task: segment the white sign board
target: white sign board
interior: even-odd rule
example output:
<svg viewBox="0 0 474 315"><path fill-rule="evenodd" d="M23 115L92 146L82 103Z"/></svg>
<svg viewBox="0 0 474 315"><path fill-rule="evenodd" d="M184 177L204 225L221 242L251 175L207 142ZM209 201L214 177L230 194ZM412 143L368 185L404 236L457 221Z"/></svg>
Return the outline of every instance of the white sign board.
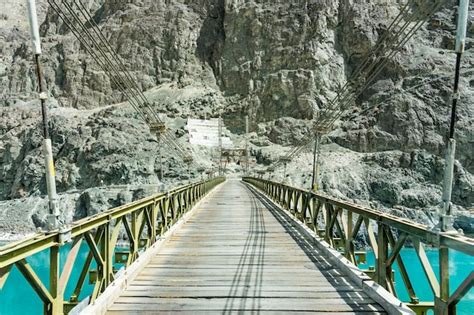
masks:
<svg viewBox="0 0 474 315"><path fill-rule="evenodd" d="M210 147L219 147L219 140L218 136L219 130L219 121L216 117L216 119L205 120L193 119L188 119L187 124L187 129L189 133L189 138L190 144L196 145L200 145ZM223 148L233 148L233 143L229 137L222 136L221 139ZM222 132L225 133L227 132L226 128L222 125Z"/></svg>

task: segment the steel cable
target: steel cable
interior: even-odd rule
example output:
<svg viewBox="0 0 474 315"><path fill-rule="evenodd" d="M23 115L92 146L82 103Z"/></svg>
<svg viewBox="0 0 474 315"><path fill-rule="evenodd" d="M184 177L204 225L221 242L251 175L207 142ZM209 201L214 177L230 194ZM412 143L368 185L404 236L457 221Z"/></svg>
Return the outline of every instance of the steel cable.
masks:
<svg viewBox="0 0 474 315"><path fill-rule="evenodd" d="M329 130L333 125L346 111L349 107L377 77L386 65L413 36L435 12L439 10L443 4L443 1L436 0L428 9L421 13L422 19L419 21L420 12L414 11L409 15L409 5L415 2L410 0L404 6L374 48L356 69L338 93L320 113L315 120L315 124L322 129ZM312 141L312 135L307 137L306 143L290 149L284 157L283 160L290 160ZM274 167L281 165L282 159L273 163ZM390 30L398 28L393 36Z"/></svg>
<svg viewBox="0 0 474 315"><path fill-rule="evenodd" d="M80 1L74 1L82 16L88 21L82 22L80 16L76 14L72 6L66 1L62 1L71 18L67 16L66 12L62 9L60 5L53 0L48 0L48 2L59 17L71 31L97 64L110 76L111 80L117 87L127 98L129 102L147 124L157 122L162 123L161 119L151 107L148 101L142 91L138 87L131 77L129 73L125 68L123 63L117 56L91 16L86 8ZM182 146L175 141L169 131L163 138L164 142L169 146L175 149L184 159L187 155ZM86 25L88 22L92 29L99 40L97 40L92 35ZM73 22L74 20L80 27L85 36L82 36ZM110 56L102 49L100 43L105 48Z"/></svg>

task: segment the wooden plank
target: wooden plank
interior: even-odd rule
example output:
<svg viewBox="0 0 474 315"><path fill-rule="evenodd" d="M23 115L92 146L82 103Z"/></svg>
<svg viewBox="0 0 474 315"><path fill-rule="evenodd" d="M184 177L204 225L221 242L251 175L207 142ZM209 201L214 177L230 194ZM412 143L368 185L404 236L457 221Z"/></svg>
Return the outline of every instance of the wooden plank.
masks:
<svg viewBox="0 0 474 315"><path fill-rule="evenodd" d="M343 276L344 274L336 268L320 268L309 262L308 263L296 264L267 265L264 263L256 263L247 267L248 271L256 270L270 274L275 273L291 274L292 273L318 275L326 275ZM219 270L219 274L235 273L235 271L239 269L240 265L231 266L220 264L221 268L215 268L213 267L209 268L209 265L205 264L199 265L194 265L191 267L187 267L183 265L173 265L153 264L149 264L145 272L152 272L155 274L164 274L162 273L171 274L193 274L197 272L204 275L208 273L216 274L215 269Z"/></svg>
<svg viewBox="0 0 474 315"><path fill-rule="evenodd" d="M223 312L222 310L193 310L189 311L183 310L178 311L173 309L173 314L176 313L182 315L192 315L196 314L213 315L221 315L224 313L240 313L237 311L232 312L228 311ZM358 312L337 312L337 315L382 315L386 314L385 312L363 311ZM115 315L137 315L136 311L130 310L113 310L108 312L108 314ZM270 311L262 310L258 310L258 314L265 315L287 315L289 311L278 311L274 310ZM310 311L300 311L296 314L301 315L328 315L328 312ZM169 311L153 311L153 314L169 314Z"/></svg>
<svg viewBox="0 0 474 315"><path fill-rule="evenodd" d="M355 299L349 296L328 297L321 301L321 299L298 297L284 297L280 296L274 297L261 297L250 290L247 294L230 294L220 297L201 297L203 298L187 297L170 298L164 297L155 297L148 294L139 296L122 296L115 302L118 304L132 304L136 305L143 304L161 304L165 310L167 304L178 303L191 306L197 309L202 308L207 309L220 308L232 299L249 300L255 299L262 303L263 309L274 309L279 305L283 305L287 309L292 308L304 310L310 310L313 308L324 310L321 306L334 305L344 305L342 306L373 304L372 299ZM382 310L374 307L372 310Z"/></svg>
<svg viewBox="0 0 474 315"><path fill-rule="evenodd" d="M233 286L229 284L225 284L218 286L209 286L201 285L197 286L181 287L164 286L154 285L156 286L148 285L139 285L131 284L124 293L129 292L145 291L146 293L155 292L160 292L164 293L171 292L179 292L183 294L190 293L197 293L201 294L204 292L212 292L217 291L225 293L232 288L240 288L238 289L253 288L257 286L251 285L239 285ZM331 285L311 287L309 286L300 286L292 285L283 287L281 286L275 286L267 285L261 288L261 292L266 292L270 294L273 292L280 293L284 292L288 294L294 292L298 294L309 293L329 293L333 292L335 293L356 292L364 296L366 295L360 288L349 285L335 287Z"/></svg>
<svg viewBox="0 0 474 315"><path fill-rule="evenodd" d="M206 267L211 268L215 267L218 268L224 266L228 266L237 262L235 258L226 259L221 257L222 258L217 258L213 261L202 259L200 260L196 259L184 261L172 260L160 261L158 265L163 265L165 262L167 265L182 266L188 266L191 264L197 267ZM265 263L253 262L245 262L240 264L240 266L262 266L266 267L273 266L282 266L282 263L277 259L265 259ZM302 265L311 264L311 261L306 261L288 260L284 262L286 266L291 266L291 264L298 265ZM326 269L330 269L334 267L330 265L322 266L321 270ZM150 267L153 268L154 265Z"/></svg>
<svg viewBox="0 0 474 315"><path fill-rule="evenodd" d="M348 300L338 299L326 299L322 302L319 300L286 298L288 299L272 298L254 300L250 299L229 298L201 299L167 299L129 298L121 297L109 310L113 310L157 311L195 310L208 310L237 311L246 312L260 310L275 310L292 312L305 311L336 312L359 311L384 311L378 304L362 304Z"/></svg>
<svg viewBox="0 0 474 315"><path fill-rule="evenodd" d="M254 295L252 289L250 292L244 292L250 290L247 288L242 288L233 295L242 298L246 297L253 298L300 298L323 299L327 299L344 298L367 303L373 303L373 301L361 292L348 291L337 292L339 291L333 291L329 292L308 290L304 291L285 291L287 290L275 291L259 290L258 295ZM133 290L133 288L129 288L123 293L122 297L138 297L161 298L217 298L230 297L229 290L224 290L220 288L215 288L204 290L201 287L198 291L194 289L185 291L180 289L166 290L148 290L144 291L140 290ZM232 287L227 289L233 290Z"/></svg>
<svg viewBox="0 0 474 315"><path fill-rule="evenodd" d="M295 279L299 277L319 278L324 279L345 278L345 275L335 270L321 270L313 271L303 268L294 268L297 270L292 270L287 268L273 271L265 270L263 265L258 266L249 265L245 266L240 266L236 268L228 269L219 269L219 273L210 269L206 270L202 268L192 269L181 272L177 272L169 269L151 268L147 268L139 275L146 277L179 277L177 278L186 277L197 277L195 276L216 278L221 277L222 279L235 276L242 273L244 271L249 274L258 274L267 278L277 277L282 279L286 277L291 279Z"/></svg>
<svg viewBox="0 0 474 315"><path fill-rule="evenodd" d="M247 286L252 285L252 282L239 279L223 280L225 279L197 279L193 280L179 279L173 279L157 280L153 281L151 278L144 280L136 280L131 283L134 285L154 285L158 280L160 286L202 286L217 285L222 286L234 282L239 282L239 284L234 286L242 285ZM315 287L332 285L336 287L341 286L346 286L350 283L346 281L336 281L332 282L326 281L318 281L317 284L306 283L301 285L303 287ZM278 285L286 287L286 286L292 284L286 280L273 279L264 282L258 285L259 287L263 287L267 285L270 285L274 286ZM304 281L300 279L297 279L297 281Z"/></svg>
<svg viewBox="0 0 474 315"><path fill-rule="evenodd" d="M296 273L295 274L282 272L280 273L276 272L274 273L260 272L257 270L249 270L247 268L242 271L247 275L259 276L259 282L264 282L277 279L291 283L302 280L311 281L319 281L324 282L344 281L345 276L328 274ZM240 271L223 273L217 274L218 273L196 271L195 273L187 273L183 274L177 273L162 273L161 271L158 273L151 271L147 269L140 274L138 280L151 279L163 281L170 279L182 280L193 279L204 279L208 280L215 279L219 279L225 281L230 281L243 272Z"/></svg>
<svg viewBox="0 0 474 315"><path fill-rule="evenodd" d="M284 288L291 287L297 287L310 289L314 289L332 287L336 289L343 288L354 287L350 282L344 281L317 281L317 283L309 283L295 284L295 281L292 282L287 279L283 280L275 279L261 281L263 282L256 283L250 280L242 279L205 279L200 278L200 279L189 280L183 279L173 279L169 278L167 279L161 279L154 282L151 279L143 280L142 279L133 281L130 285L137 286L148 286L171 287L189 286L200 287L206 287L210 286L221 287L230 287L234 286L237 287L241 286L250 287L258 287L264 289L268 287L272 287L279 286ZM304 280L298 279L296 280L301 282Z"/></svg>
<svg viewBox="0 0 474 315"><path fill-rule="evenodd" d="M272 259L284 262L286 261L291 262L299 262L303 261L305 262L313 260L313 257L301 256L297 255L293 256L287 255L266 255L266 254L262 257L269 260L273 260ZM211 260L215 258L222 258L226 259L239 258L243 255L238 253L232 254L218 254L220 253L207 254L201 253L203 254L196 253L193 258L198 259L200 255L204 258L208 258ZM156 261L162 259L174 259L179 260L180 255L176 254L170 255L172 254L163 255L165 254L157 254L153 260ZM314 261L322 261L318 257L314 257ZM190 256L192 255L187 255Z"/></svg>
<svg viewBox="0 0 474 315"><path fill-rule="evenodd" d="M177 277L186 277L199 275L200 276L211 276L218 277L222 275L234 275L238 268L211 268L193 267L192 269L170 268L165 268L158 266L148 266L147 269L142 272L141 275L145 275ZM346 276L339 271L334 269L324 270L312 270L303 266L294 268L290 266L286 266L278 268L270 268L264 265L247 265L245 269L249 272L258 272L269 276L290 275L294 274L298 275L314 277L341 277ZM219 269L219 273L215 271Z"/></svg>

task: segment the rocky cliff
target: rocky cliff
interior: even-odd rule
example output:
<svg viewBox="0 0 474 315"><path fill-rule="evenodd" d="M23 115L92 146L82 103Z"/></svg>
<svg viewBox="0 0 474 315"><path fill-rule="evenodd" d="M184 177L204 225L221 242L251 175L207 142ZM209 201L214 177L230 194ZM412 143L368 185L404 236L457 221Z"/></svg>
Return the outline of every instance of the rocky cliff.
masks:
<svg viewBox="0 0 474 315"><path fill-rule="evenodd" d="M262 165L271 163L310 132L310 120L316 112L327 104L357 65L376 43L400 9L401 3L384 0L336 0L277 1L209 0L112 1L82 1L139 86L170 125L173 131L196 158L210 167L209 152L187 146L182 120L187 117L210 117L222 114L236 141L241 141L244 114L251 115L252 151ZM375 83L356 100L352 109L325 139L322 156L323 189L342 198L352 199L427 222L440 203L445 136L447 131L454 60L455 1L449 1L388 64ZM160 149L145 125L124 101L123 96L44 0L39 7L44 50L43 59L52 112L51 128L58 171L58 186L67 209L66 220L106 208L135 193L139 185L159 185L157 153ZM6 231L25 224L20 218L28 218L30 227L41 225L44 206L33 206L44 192L40 149L39 112L34 90L35 82L23 2L8 0L0 21L0 36L5 44L0 47L0 198L4 200L0 206L11 218L17 207L28 208L15 224L0 221ZM474 207L474 167L472 157L474 150L474 54L472 50L474 29L471 17L468 32L467 51L463 60L460 102L456 137L458 141L454 203L463 216L463 227L469 229L468 210ZM309 152L301 155L288 166L291 176L284 178L282 169L273 174L275 179L288 180L297 185L308 186L312 160ZM188 178L185 165L167 149L166 153L168 184ZM136 184L132 190L125 189L119 194L108 185ZM412 5L422 5L430 1L415 0Z"/></svg>

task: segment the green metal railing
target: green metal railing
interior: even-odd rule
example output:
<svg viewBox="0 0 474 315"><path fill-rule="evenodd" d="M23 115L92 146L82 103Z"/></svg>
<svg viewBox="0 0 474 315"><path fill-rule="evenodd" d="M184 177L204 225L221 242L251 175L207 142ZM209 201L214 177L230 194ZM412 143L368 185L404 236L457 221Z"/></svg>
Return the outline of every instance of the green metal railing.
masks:
<svg viewBox="0 0 474 315"><path fill-rule="evenodd" d="M455 314L457 304L474 285L474 270L470 273L451 295L450 293L449 272L450 267L449 256L449 249L462 252L470 256L474 256L474 239L457 234L441 234L430 229L426 226L409 220L331 197L324 194L307 191L287 185L258 178L244 178L243 180L258 188L279 205L293 214L295 218L310 228L334 248L342 252L347 259L356 265L358 260L355 241L359 233L365 233L368 238L368 242L374 253L376 261L375 268L367 272L375 281L397 297L392 266L396 263L411 301L407 304L418 314L425 314L429 309L434 310L436 314ZM434 296L434 301L419 301L413 286L413 280L410 276L403 258L400 254L401 250L409 240L417 255ZM424 249L425 245L439 249L439 282ZM361 231L364 225L366 230Z"/></svg>
<svg viewBox="0 0 474 315"><path fill-rule="evenodd" d="M215 178L209 180L183 186L170 191L152 196L72 223L67 231L56 231L52 233L39 233L27 239L0 247L0 291L4 285L13 267L16 266L23 276L29 283L43 303L45 314L62 314L67 313L77 304L87 276L95 283L93 291L90 297L90 303L94 302L113 280L117 272L113 265L119 263L127 267L139 257L140 253L148 248L154 243L185 213L189 210L204 196L220 183L224 182L225 178ZM50 249L50 264L49 288L43 283L26 259L36 253ZM65 291L81 246L84 241L88 246L88 252L79 277L75 285L75 289L70 297L65 297ZM60 247L67 245L71 245L65 264L60 269L59 256ZM126 244L121 244L118 250L117 245L121 231L126 233ZM95 261L96 269L92 270L92 261Z"/></svg>

